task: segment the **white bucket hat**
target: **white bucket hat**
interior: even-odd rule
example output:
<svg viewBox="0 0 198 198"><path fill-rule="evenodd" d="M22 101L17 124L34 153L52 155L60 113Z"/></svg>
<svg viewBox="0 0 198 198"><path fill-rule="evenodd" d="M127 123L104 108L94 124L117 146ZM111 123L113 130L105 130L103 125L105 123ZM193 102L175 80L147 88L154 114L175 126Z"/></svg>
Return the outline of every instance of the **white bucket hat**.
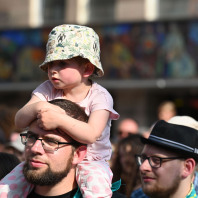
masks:
<svg viewBox="0 0 198 198"><path fill-rule="evenodd" d="M40 66L40 68L47 72L47 68L46 66L49 62L57 60L63 60L70 59L74 57L80 56L83 58L87 58L95 67L94 75L100 77L104 75L104 73L100 60L100 49L99 38L95 31L91 28L85 26L66 24L65 25L61 25L54 28L52 30L49 35L49 36L46 48L46 55L45 60Z"/></svg>

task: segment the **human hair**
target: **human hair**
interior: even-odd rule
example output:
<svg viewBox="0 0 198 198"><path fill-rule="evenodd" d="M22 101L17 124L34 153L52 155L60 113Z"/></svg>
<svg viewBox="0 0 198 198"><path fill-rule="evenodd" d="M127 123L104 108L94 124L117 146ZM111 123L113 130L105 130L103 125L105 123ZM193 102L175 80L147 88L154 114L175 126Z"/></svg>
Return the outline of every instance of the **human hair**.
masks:
<svg viewBox="0 0 198 198"><path fill-rule="evenodd" d="M77 56L70 59L71 60L75 60L79 65L83 65L91 62L86 58L84 58L80 56Z"/></svg>
<svg viewBox="0 0 198 198"><path fill-rule="evenodd" d="M89 69L87 68L91 69L91 67L93 67L92 74L91 72L90 77L93 77L95 72L96 68L87 58L84 58L80 56L77 56L72 58L69 60L73 60L76 61L80 68L81 67L82 67L86 65L87 66L90 66L88 67L86 68Z"/></svg>
<svg viewBox="0 0 198 198"><path fill-rule="evenodd" d="M140 154L143 148L143 145L141 141L141 136L138 134L131 134L131 135L125 138L120 140L116 146L111 163L112 164L111 168L113 173L113 182L119 180L121 177L122 184L119 190L118 189L119 192L124 194L129 198L133 190L139 185L141 185L140 177L139 172L139 168L136 162L135 155L136 154ZM124 162L125 166L124 167L122 162ZM125 159L120 159L123 158Z"/></svg>
<svg viewBox="0 0 198 198"><path fill-rule="evenodd" d="M0 152L0 162L1 160L0 167L0 181L3 178L17 166L20 162L20 161L15 155L8 153Z"/></svg>
<svg viewBox="0 0 198 198"><path fill-rule="evenodd" d="M56 105L65 110L66 114L71 117L80 121L85 122L87 123L88 121L88 117L85 112L80 106L73 102L65 99L55 99L48 102L55 105ZM81 145L85 145L77 141L72 138L71 138L74 143L74 147L79 147Z"/></svg>
<svg viewBox="0 0 198 198"><path fill-rule="evenodd" d="M3 131L4 137L4 138L3 142L0 143L5 143L4 141L10 140L9 139L12 131L14 131L18 130L15 125L14 122L14 118L16 113L18 109L14 107L10 107L6 105L0 105L0 130Z"/></svg>

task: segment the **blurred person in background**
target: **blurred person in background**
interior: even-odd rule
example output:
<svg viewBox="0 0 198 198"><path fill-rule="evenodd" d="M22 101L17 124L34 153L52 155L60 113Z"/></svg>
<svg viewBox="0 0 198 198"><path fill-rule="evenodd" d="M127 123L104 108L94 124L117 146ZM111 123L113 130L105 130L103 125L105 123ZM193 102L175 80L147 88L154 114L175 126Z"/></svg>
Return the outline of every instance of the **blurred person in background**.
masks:
<svg viewBox="0 0 198 198"><path fill-rule="evenodd" d="M4 132L0 129L0 152L2 152L5 148L6 140Z"/></svg>
<svg viewBox="0 0 198 198"><path fill-rule="evenodd" d="M3 132L7 142L10 138L11 133L16 130L16 127L14 121L15 115L18 109L13 107L9 107L5 105L0 105L0 131L2 131Z"/></svg>
<svg viewBox="0 0 198 198"><path fill-rule="evenodd" d="M162 102L161 102L157 108L157 121L154 122L149 128L145 130L141 133L143 137L148 138L152 129L158 120L162 120L167 121L173 117L177 115L177 111L176 106L172 101L167 100Z"/></svg>
<svg viewBox="0 0 198 198"><path fill-rule="evenodd" d="M10 153L15 155L20 161L24 161L24 151L25 147L21 142L21 140L20 133L16 132L13 132L10 137L10 140L5 146L4 152Z"/></svg>
<svg viewBox="0 0 198 198"><path fill-rule="evenodd" d="M113 173L113 181L117 181L121 178L122 185L118 191L123 194L125 194L127 198L130 198L132 192L137 189L141 187L140 177L137 164L136 165L135 155L136 153L140 153L143 147L143 145L141 142L140 137L142 137L138 134L131 134L131 135L125 138L121 139L117 145L116 144L115 152L111 160L111 166Z"/></svg>
<svg viewBox="0 0 198 198"><path fill-rule="evenodd" d="M139 126L137 122L133 119L128 117L129 118L125 118L120 121L117 128L117 133L115 139L111 141L112 145L112 152L113 150L110 162L111 165L112 162L112 158L114 158L114 156L115 150L119 141L129 136L134 134L138 134L139 132Z"/></svg>
<svg viewBox="0 0 198 198"><path fill-rule="evenodd" d="M142 127L141 130L140 134L144 137L147 138L149 137L151 131L151 127Z"/></svg>
<svg viewBox="0 0 198 198"><path fill-rule="evenodd" d="M158 120L162 120L167 121L174 116L178 115L177 114L176 105L175 106L174 102L170 101L165 101L161 103L160 104L158 107Z"/></svg>
<svg viewBox="0 0 198 198"><path fill-rule="evenodd" d="M168 120L177 115L177 111L176 106L174 103L174 102L166 100L166 101L161 102L158 107L157 110L157 121L160 120L168 121ZM156 121L149 127L150 128L142 132L142 136L146 138L148 138L152 129L156 123Z"/></svg>
<svg viewBox="0 0 198 198"><path fill-rule="evenodd" d="M150 129L149 129L145 131L143 131L142 135L144 138L148 138L150 134Z"/></svg>
<svg viewBox="0 0 198 198"><path fill-rule="evenodd" d="M1 161L0 166L0 181L3 178L15 168L20 162L20 161L15 155L7 153L1 152L0 153L0 163Z"/></svg>
<svg viewBox="0 0 198 198"><path fill-rule="evenodd" d="M16 113L18 109L17 109L13 107L9 107L6 105L4 105L0 104L0 152L4 151L6 145L10 138L12 131L15 131L16 129L14 122L14 118Z"/></svg>
<svg viewBox="0 0 198 198"><path fill-rule="evenodd" d="M112 147L112 154L110 162L111 165L112 162L112 158L114 157L115 147L117 147L118 142L124 138L125 138L133 134L138 134L139 132L139 127L137 122L133 119L128 117L129 118L125 118L120 121L117 127L117 131L116 131L117 133L115 139L111 141Z"/></svg>
<svg viewBox="0 0 198 198"><path fill-rule="evenodd" d="M137 134L139 132L139 128L138 124L134 119L130 118L126 118L124 119L119 123L118 128L118 138L119 140L127 137L132 134Z"/></svg>

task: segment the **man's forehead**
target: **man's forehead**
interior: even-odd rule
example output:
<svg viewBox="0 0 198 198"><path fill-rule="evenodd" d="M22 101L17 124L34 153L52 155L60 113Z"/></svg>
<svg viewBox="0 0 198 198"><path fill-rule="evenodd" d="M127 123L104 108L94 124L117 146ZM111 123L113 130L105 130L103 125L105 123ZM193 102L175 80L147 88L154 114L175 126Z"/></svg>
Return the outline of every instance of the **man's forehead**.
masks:
<svg viewBox="0 0 198 198"><path fill-rule="evenodd" d="M48 135L52 135L59 136L65 139L65 140L69 140L71 139L66 133L61 131L62 130L57 129L53 130L45 130L39 127L38 122L37 124L36 120L32 122L29 127L28 130L38 135L43 136Z"/></svg>
<svg viewBox="0 0 198 198"><path fill-rule="evenodd" d="M36 120L32 122L29 127L28 130L34 132L36 134L42 135L43 134L49 133L53 133L53 132L49 130L49 131L43 129L39 127L39 126Z"/></svg>
<svg viewBox="0 0 198 198"><path fill-rule="evenodd" d="M165 155L170 155L173 153L169 151L169 150L159 146L149 144L145 144L143 150L142 149L142 154L153 155L158 155L156 154Z"/></svg>

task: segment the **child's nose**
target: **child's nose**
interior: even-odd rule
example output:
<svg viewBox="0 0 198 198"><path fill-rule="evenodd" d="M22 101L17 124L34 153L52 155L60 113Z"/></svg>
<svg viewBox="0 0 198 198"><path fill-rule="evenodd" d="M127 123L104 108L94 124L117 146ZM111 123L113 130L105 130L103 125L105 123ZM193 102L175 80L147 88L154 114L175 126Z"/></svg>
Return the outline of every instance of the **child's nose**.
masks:
<svg viewBox="0 0 198 198"><path fill-rule="evenodd" d="M57 72L57 65L53 64L53 65L48 66L48 72L52 73Z"/></svg>

